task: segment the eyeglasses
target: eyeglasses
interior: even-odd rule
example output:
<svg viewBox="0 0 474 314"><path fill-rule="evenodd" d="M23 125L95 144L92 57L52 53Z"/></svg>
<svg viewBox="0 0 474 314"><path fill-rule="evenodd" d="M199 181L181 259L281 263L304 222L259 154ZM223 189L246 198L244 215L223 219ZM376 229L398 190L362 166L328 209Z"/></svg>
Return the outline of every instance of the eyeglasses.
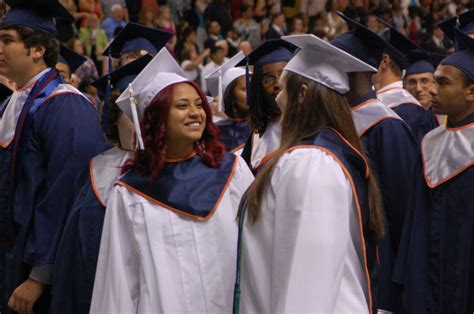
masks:
<svg viewBox="0 0 474 314"><path fill-rule="evenodd" d="M273 85L278 82L279 79L282 73L282 71L278 71L277 73L266 73L263 77L261 81L263 86L268 86Z"/></svg>
<svg viewBox="0 0 474 314"><path fill-rule="evenodd" d="M426 78L418 80L414 79L411 79L407 81L407 86L410 87L415 87L419 84L418 83L424 88L432 86L435 82L436 81Z"/></svg>

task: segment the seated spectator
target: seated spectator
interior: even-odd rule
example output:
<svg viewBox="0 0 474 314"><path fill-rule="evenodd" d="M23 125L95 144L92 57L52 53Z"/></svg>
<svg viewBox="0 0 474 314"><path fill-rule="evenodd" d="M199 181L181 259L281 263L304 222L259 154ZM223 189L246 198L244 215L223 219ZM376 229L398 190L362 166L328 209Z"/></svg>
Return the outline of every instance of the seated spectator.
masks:
<svg viewBox="0 0 474 314"><path fill-rule="evenodd" d="M371 14L372 15L368 15L366 20L365 25L372 31L380 35L381 35L381 30L376 16Z"/></svg>
<svg viewBox="0 0 474 314"><path fill-rule="evenodd" d="M100 69L102 68L103 57L102 54L108 43L107 37L105 31L99 27L99 20L95 15L91 15L87 20L85 27L81 27L79 31L78 38L81 42L83 46L85 51L85 55L91 57L95 62L97 68Z"/></svg>
<svg viewBox="0 0 474 314"><path fill-rule="evenodd" d="M166 46L170 53L175 57L176 36L176 28L172 18L171 11L168 5L164 4L165 5L160 5L159 10L158 17L156 21L156 26L160 29L174 34L172 38L167 42Z"/></svg>
<svg viewBox="0 0 474 314"><path fill-rule="evenodd" d="M176 50L178 56L181 56L182 51L187 48L194 47L195 47L197 53L199 53L199 48L197 44L197 35L196 30L191 26L186 27L181 33L180 39L177 44Z"/></svg>
<svg viewBox="0 0 474 314"><path fill-rule="evenodd" d="M240 9L241 17L234 22L233 27L236 32L241 39L249 42L254 47L260 46L261 41L261 36L259 23L258 25L253 18L253 11L252 7L246 4L243 4Z"/></svg>
<svg viewBox="0 0 474 314"><path fill-rule="evenodd" d="M111 9L111 11L112 15L104 20L102 23L102 27L105 31L108 39L111 40L113 37L114 32L117 27L125 27L126 23L125 19L125 15L123 7L119 4L114 4Z"/></svg>
<svg viewBox="0 0 474 314"><path fill-rule="evenodd" d="M125 20L128 21L128 14L127 5L125 1L126 0L100 0L103 10L104 18L107 18L112 16L112 7L116 4L121 5L124 10Z"/></svg>
<svg viewBox="0 0 474 314"><path fill-rule="evenodd" d="M246 56L254 49L249 41L241 41L240 45L239 46L239 50L243 52Z"/></svg>
<svg viewBox="0 0 474 314"><path fill-rule="evenodd" d="M188 79L197 83L200 84L200 74L203 64L204 60L208 57L210 53L210 49L206 48L199 56L195 47L191 46L192 47L186 47L181 53L181 67L185 73Z"/></svg>
<svg viewBox="0 0 474 314"><path fill-rule="evenodd" d="M277 39L281 37L282 36L286 35L286 22L285 17L283 13L278 13L274 15L273 15L269 30L266 35L266 39Z"/></svg>
<svg viewBox="0 0 474 314"><path fill-rule="evenodd" d="M226 57L231 57L235 55L238 51L239 43L240 45L241 40L237 33L232 29L227 32L227 36L225 40L228 47L228 51L226 55Z"/></svg>
<svg viewBox="0 0 474 314"><path fill-rule="evenodd" d="M148 27L155 27L155 23L156 17L153 11L154 10L151 10L147 7L142 7L140 10L138 19L137 23Z"/></svg>
<svg viewBox="0 0 474 314"><path fill-rule="evenodd" d="M82 18L80 27L84 27L86 23L86 18L92 15L95 15L100 21L103 17L103 13L102 10L101 5L98 0L81 0L77 1L75 0L76 4L78 1L78 6L80 14L81 13L88 13Z"/></svg>
<svg viewBox="0 0 474 314"><path fill-rule="evenodd" d="M216 41L223 39L223 37L221 34L221 27L218 21L211 21L208 25L207 29L208 37L205 41L204 43L204 47L207 48L211 48L215 45Z"/></svg>
<svg viewBox="0 0 474 314"><path fill-rule="evenodd" d="M444 33L441 29L440 27L435 27L433 30L432 34L422 45L422 47L428 51L440 54L447 54L453 51L453 48L451 43Z"/></svg>
<svg viewBox="0 0 474 314"><path fill-rule="evenodd" d="M201 87L203 91L207 92L207 88L206 84L205 77L213 72L219 67L226 61L226 52L224 48L220 45L216 44L212 49L211 47L210 56L210 60L203 68L201 72Z"/></svg>
<svg viewBox="0 0 474 314"><path fill-rule="evenodd" d="M222 0L212 0L205 9L204 16L205 23L208 24L212 21L217 21L222 29L221 36L228 33L226 32L231 29L232 25L232 19L228 7L227 8L228 1Z"/></svg>
<svg viewBox="0 0 474 314"><path fill-rule="evenodd" d="M303 20L301 16L297 15L292 18L290 26L290 35L296 35L303 34L305 33L304 29L304 25Z"/></svg>

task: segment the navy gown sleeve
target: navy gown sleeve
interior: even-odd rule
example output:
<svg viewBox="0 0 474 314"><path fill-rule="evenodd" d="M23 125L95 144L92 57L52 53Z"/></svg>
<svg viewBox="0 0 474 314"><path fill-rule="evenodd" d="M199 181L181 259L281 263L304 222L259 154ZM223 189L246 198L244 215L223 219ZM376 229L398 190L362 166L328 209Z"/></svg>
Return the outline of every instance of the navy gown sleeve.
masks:
<svg viewBox="0 0 474 314"><path fill-rule="evenodd" d="M427 133L439 125L434 114L431 110L426 111L425 109L418 105L411 103L403 103L393 109L410 127L417 141L420 142L426 133Z"/></svg>
<svg viewBox="0 0 474 314"><path fill-rule="evenodd" d="M66 223L59 247L53 274L51 313L89 313L100 243L105 212L105 208L100 204L95 195L91 182L90 176L88 176L76 198L73 206Z"/></svg>
<svg viewBox="0 0 474 314"><path fill-rule="evenodd" d="M29 146L25 155L25 161L17 190L15 210L19 208L19 214L15 213L15 221L28 222L29 228L27 233L23 259L25 263L35 266L53 264L65 221L72 204L74 196L74 182L84 169L87 169L89 161L94 155L103 151L106 147L105 139L100 129L99 116L94 107L81 96L74 94L63 94L52 98L42 105L35 114L32 126L33 130Z"/></svg>

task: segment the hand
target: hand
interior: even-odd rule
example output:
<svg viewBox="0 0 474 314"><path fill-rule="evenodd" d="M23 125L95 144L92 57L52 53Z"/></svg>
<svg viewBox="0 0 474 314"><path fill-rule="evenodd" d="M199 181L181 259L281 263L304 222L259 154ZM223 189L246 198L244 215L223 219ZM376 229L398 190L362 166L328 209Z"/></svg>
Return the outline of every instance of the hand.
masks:
<svg viewBox="0 0 474 314"><path fill-rule="evenodd" d="M28 279L15 289L8 302L9 308L16 312L28 314L32 314L34 305L46 288L46 285L43 284L32 279Z"/></svg>

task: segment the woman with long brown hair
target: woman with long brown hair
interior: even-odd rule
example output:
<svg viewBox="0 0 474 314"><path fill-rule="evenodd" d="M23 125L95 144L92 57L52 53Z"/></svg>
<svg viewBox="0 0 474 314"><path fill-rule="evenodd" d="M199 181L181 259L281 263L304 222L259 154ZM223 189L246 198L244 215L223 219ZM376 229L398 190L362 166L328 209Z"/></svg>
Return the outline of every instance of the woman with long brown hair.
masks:
<svg viewBox="0 0 474 314"><path fill-rule="evenodd" d="M225 152L224 146L219 141L219 131L212 121L211 110L201 89L194 83L185 78L183 72L165 47L163 48L116 101L119 107L134 120L139 149L122 169L125 173L116 184L108 199L92 299L91 313L149 313L153 312L188 313L225 313L231 310L234 273L230 269L235 265L237 234L237 225L235 221L240 200L244 192L253 180L253 176L244 161L238 156Z"/></svg>
<svg viewBox="0 0 474 314"><path fill-rule="evenodd" d="M326 313L361 313L376 312L374 289L375 255L375 242L383 234L383 219L378 188L360 144L344 94L348 91L348 72L367 71L373 68L313 35L296 35L282 38L303 48L287 65L280 80L283 87L276 100L283 113L281 122L282 130L281 146L270 157L244 196L240 209L241 231L240 251L241 255L241 307L243 313L311 312ZM239 286L236 290L236 305L239 305Z"/></svg>

